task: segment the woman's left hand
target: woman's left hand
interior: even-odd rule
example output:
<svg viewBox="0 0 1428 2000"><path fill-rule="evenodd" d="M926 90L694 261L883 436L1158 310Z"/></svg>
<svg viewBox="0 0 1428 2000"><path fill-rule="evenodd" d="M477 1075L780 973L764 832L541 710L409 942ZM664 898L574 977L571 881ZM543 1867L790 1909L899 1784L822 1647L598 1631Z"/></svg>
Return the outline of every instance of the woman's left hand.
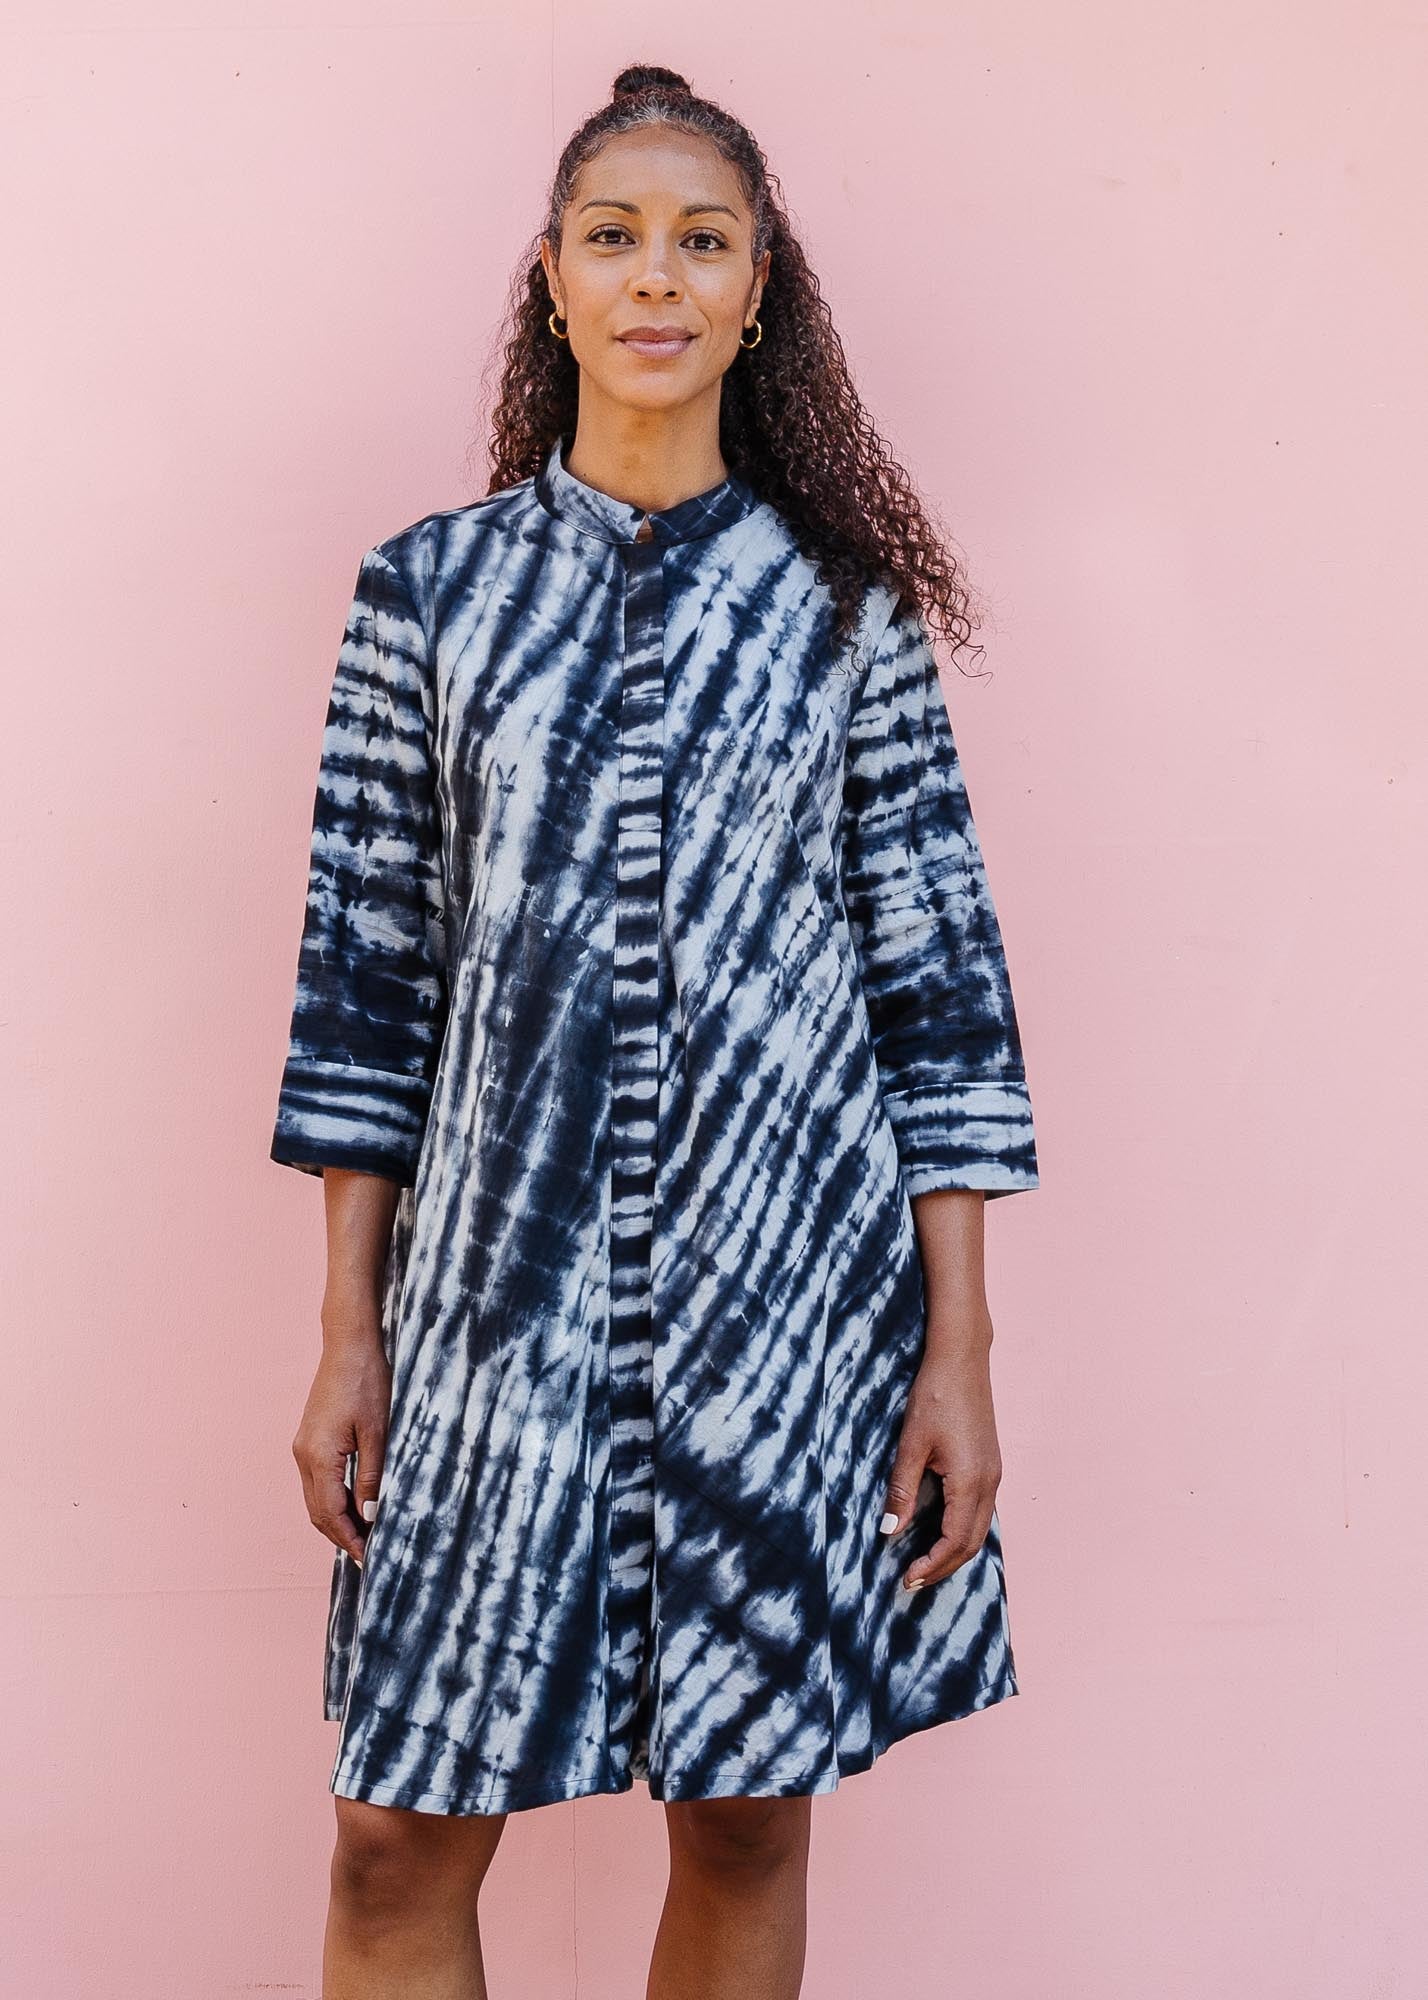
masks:
<svg viewBox="0 0 1428 2000"><path fill-rule="evenodd" d="M904 1574L904 1587L917 1588L942 1580L975 1555L985 1540L1002 1471L993 1407L986 1341L930 1344L910 1390L886 1497L886 1509L897 1516L896 1526L884 1525L883 1532L893 1536L905 1531L912 1518L919 1486L928 1469L940 1479L944 1498L940 1538L926 1554L915 1559Z"/></svg>

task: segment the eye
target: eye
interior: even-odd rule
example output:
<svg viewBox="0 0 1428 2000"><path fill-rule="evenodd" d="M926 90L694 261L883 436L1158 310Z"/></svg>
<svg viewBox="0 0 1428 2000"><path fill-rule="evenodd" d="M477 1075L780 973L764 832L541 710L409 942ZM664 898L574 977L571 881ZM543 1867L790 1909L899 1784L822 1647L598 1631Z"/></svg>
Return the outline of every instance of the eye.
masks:
<svg viewBox="0 0 1428 2000"><path fill-rule="evenodd" d="M702 254L727 248L727 242L713 229L702 228L690 232L686 241L696 241ZM607 224L598 226L589 232L587 240L593 244L609 245L611 238L628 237L628 232L621 225Z"/></svg>

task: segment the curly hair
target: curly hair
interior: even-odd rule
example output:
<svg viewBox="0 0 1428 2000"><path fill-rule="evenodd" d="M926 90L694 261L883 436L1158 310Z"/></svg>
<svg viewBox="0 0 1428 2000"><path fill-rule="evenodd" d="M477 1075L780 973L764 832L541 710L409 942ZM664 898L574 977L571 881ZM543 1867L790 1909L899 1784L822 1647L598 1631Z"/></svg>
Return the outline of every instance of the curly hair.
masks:
<svg viewBox="0 0 1428 2000"><path fill-rule="evenodd" d="M574 440L580 372L568 345L548 333L549 298L539 248L543 235L559 256L564 218L579 172L614 135L656 124L707 138L736 170L753 218L753 262L771 250L770 272L760 300L761 339L753 349L742 349L721 381L719 433L723 459L780 513L833 599L837 639L852 634L867 587L882 582L896 591L898 611L916 606L958 657L978 622L962 566L933 526L923 502L861 405L826 301L788 220L779 184L748 128L717 103L696 94L679 73L655 66L632 66L615 77L610 101L578 126L559 157L544 222L512 280L497 358L503 357L491 421L489 493L534 476L557 438Z"/></svg>

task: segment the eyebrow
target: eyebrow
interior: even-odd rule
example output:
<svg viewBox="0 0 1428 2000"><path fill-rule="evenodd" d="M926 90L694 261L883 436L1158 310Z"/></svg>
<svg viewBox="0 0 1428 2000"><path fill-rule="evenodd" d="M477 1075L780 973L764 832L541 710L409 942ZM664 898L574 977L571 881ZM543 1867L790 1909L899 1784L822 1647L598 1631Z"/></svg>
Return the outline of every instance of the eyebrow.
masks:
<svg viewBox="0 0 1428 2000"><path fill-rule="evenodd" d="M704 213L723 213L739 220L737 212L725 204L699 204L691 203L683 206L678 212L682 218ZM640 213L637 203L612 198L596 198L582 203L578 212L583 213L586 209L594 207L610 207L632 214Z"/></svg>

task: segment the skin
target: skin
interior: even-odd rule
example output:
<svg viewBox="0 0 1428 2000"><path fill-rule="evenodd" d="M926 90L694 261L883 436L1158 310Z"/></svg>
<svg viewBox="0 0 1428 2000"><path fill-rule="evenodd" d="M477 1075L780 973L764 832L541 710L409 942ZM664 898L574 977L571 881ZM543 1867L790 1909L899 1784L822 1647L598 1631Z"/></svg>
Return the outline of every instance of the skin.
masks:
<svg viewBox="0 0 1428 2000"><path fill-rule="evenodd" d="M656 127L612 139L578 177L558 259L547 239L540 250L548 285L581 372L577 432L566 461L577 478L643 509L665 509L718 483L729 473L717 442L722 375L737 363L740 329L754 325L770 259L752 260L752 219L734 171L707 142ZM478 1918L478 1899L507 1815L439 1816L334 1797L337 1824L323 1970L324 2000L488 2000ZM649 1969L646 2000L797 2000L803 1976L812 1798L743 1798L665 1803L671 1869ZM930 1588L978 1552L988 1529L1001 1470L989 1375L992 1328L984 1291L982 1193L940 1189L912 1200L929 1303L925 1352L904 1412L886 1504L904 1530L925 1467L941 1477L945 1498L941 1540L905 1572L905 1586ZM376 1501L386 1442L392 1380L381 1336L381 1281L399 1188L382 1177L329 1168L324 1176L327 1253L321 1357L293 1447L313 1525L360 1562L367 1532L361 1504ZM676 358L641 357L618 337L639 324L679 324L698 336ZM346 1455L355 1449L359 1465L350 1497L344 1481Z"/></svg>

